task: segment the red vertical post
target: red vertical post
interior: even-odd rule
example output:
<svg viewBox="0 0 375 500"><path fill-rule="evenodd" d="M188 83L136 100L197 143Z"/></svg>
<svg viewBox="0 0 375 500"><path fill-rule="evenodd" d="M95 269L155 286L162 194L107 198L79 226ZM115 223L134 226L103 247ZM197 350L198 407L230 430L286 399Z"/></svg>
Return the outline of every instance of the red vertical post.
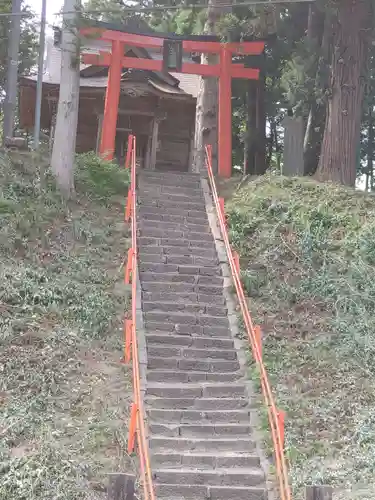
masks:
<svg viewBox="0 0 375 500"><path fill-rule="evenodd" d="M225 209L225 205L224 198L220 197L218 199L219 203L220 211L223 218L224 223L226 226Z"/></svg>
<svg viewBox="0 0 375 500"><path fill-rule="evenodd" d="M124 359L126 363L129 363L131 359L131 348L133 340L133 321L126 318L125 323L125 342L124 355Z"/></svg>
<svg viewBox="0 0 375 500"><path fill-rule="evenodd" d="M232 251L232 252L234 263L236 267L237 273L240 274L240 263L239 256L238 252L234 251Z"/></svg>
<svg viewBox="0 0 375 500"><path fill-rule="evenodd" d="M218 151L218 169L219 177L226 178L231 178L232 162L232 130L231 79L231 73L232 55L230 50L224 45L223 46L220 53L220 66L219 89L219 98Z"/></svg>
<svg viewBox="0 0 375 500"><path fill-rule="evenodd" d="M110 65L106 92L104 112L100 148L100 155L107 160L112 160L114 155L115 147L116 128L117 122L119 101L120 97L120 88L121 82L123 50L124 44L119 41L113 41L112 46L111 61Z"/></svg>
<svg viewBox="0 0 375 500"><path fill-rule="evenodd" d="M132 203L133 197L131 189L129 189L128 194L127 202L125 212L125 218L124 216L125 222L129 222L130 218L132 214Z"/></svg>
<svg viewBox="0 0 375 500"><path fill-rule="evenodd" d="M128 138L127 147L125 164L125 168L131 168L131 158L133 146L133 135L131 135L129 134Z"/></svg>

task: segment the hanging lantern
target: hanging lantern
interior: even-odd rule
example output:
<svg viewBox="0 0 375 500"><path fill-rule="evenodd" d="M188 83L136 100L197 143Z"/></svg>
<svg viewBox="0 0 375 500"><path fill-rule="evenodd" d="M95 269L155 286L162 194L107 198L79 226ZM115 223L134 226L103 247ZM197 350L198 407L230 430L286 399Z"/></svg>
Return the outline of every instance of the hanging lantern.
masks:
<svg viewBox="0 0 375 500"><path fill-rule="evenodd" d="M171 71L180 72L182 69L182 40L171 40L165 39L163 43L163 71L167 73Z"/></svg>

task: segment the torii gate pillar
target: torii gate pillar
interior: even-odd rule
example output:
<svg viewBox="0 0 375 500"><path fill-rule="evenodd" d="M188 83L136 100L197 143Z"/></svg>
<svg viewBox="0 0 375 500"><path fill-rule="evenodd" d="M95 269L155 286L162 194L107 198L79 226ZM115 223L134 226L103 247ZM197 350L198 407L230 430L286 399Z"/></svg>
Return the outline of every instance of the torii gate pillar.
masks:
<svg viewBox="0 0 375 500"><path fill-rule="evenodd" d="M112 160L114 155L115 147L116 130L120 97L121 78L122 70L122 61L124 50L124 44L118 40L114 40L112 43L112 50L110 58L110 62L104 108L103 122L100 149L100 155L105 159Z"/></svg>

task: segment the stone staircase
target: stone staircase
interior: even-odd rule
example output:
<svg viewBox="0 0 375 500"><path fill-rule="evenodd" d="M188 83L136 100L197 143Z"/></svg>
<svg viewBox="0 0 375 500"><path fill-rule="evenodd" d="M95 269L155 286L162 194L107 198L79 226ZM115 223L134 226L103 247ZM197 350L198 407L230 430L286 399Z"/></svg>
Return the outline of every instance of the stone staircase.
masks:
<svg viewBox="0 0 375 500"><path fill-rule="evenodd" d="M246 500L264 500L268 499L264 472L257 453L250 420L250 404L246 385L231 335L223 289L223 278L208 220L200 177L193 174L143 172L138 178L139 271L142 293L142 307L147 350L147 378L145 398L152 468L157 499L170 500Z"/></svg>

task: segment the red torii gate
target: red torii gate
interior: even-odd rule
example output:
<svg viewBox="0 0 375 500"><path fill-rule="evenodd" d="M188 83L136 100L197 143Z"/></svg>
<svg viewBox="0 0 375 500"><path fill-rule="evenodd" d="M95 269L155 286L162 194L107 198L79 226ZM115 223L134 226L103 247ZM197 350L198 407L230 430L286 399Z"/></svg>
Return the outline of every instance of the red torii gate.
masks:
<svg viewBox="0 0 375 500"><path fill-rule="evenodd" d="M265 41L258 41L231 43L222 43L214 41L188 40L182 40L182 50L186 52L211 53L219 54L219 64L211 65L203 65L195 63L182 63L182 68L179 72L219 78L219 90L218 145L218 173L220 177L227 178L231 177L232 163L232 139L231 122L232 118L231 91L231 78L259 79L259 69L246 68L243 64L232 64L232 55L261 55L265 46ZM84 64L103 66L109 66L108 82L106 92L102 132L99 153L108 160L113 158L115 143L116 127L120 94L121 76L123 68L130 68L162 72L163 68L163 61L159 60L137 58L124 56L124 46L131 46L142 47L146 49L155 48L163 48L164 42L167 38L121 32L103 28L85 28L80 31L83 36L95 36L99 39L111 42L112 52L101 51L97 54L83 54L82 59Z"/></svg>

